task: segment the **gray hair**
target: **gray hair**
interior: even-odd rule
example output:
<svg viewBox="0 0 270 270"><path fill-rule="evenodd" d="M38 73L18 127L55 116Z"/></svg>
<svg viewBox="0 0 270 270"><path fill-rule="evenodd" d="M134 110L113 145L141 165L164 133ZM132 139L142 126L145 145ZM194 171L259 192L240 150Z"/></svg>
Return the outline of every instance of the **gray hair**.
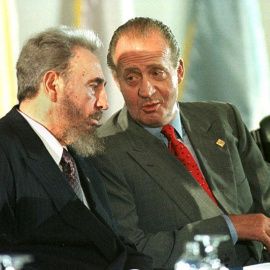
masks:
<svg viewBox="0 0 270 270"><path fill-rule="evenodd" d="M93 52L103 45L97 35L91 30L81 29L65 26L59 26L50 28L40 33L28 40L28 41L24 46L21 52L16 66L17 72L18 92L17 97L20 102L25 99L33 98L38 93L39 85L45 73L50 70L54 70L66 78L70 60L74 54L73 49L76 45L87 49Z"/></svg>
<svg viewBox="0 0 270 270"><path fill-rule="evenodd" d="M132 36L132 38L146 38L154 30L159 31L167 42L170 48L171 54L171 60L174 67L177 67L180 59L180 49L177 40L168 26L164 24L160 21L150 18L146 17L137 17L128 21L124 24L119 27L114 33L110 42L107 57L107 63L110 69L114 72L116 72L116 67L113 59L115 51L115 49L120 38L124 35L128 36Z"/></svg>

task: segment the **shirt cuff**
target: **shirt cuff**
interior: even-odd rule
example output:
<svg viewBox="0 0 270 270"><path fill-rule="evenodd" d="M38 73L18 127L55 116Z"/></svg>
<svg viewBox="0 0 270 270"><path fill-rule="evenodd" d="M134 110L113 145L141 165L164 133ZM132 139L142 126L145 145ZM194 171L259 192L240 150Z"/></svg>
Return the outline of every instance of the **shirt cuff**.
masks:
<svg viewBox="0 0 270 270"><path fill-rule="evenodd" d="M232 222L228 216L224 215L222 215L222 216L225 220L229 228L233 243L233 244L237 244L236 243L238 239L237 231L236 230Z"/></svg>

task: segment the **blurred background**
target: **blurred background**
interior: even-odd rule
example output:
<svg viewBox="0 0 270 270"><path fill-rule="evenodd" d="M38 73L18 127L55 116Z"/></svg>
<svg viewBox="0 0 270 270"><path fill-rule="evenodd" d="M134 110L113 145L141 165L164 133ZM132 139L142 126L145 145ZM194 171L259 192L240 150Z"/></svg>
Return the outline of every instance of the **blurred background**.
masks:
<svg viewBox="0 0 270 270"><path fill-rule="evenodd" d="M264 0L106 0L0 0L0 118L4 115L17 103L16 94L16 61L24 42L34 34L49 27L61 24L72 25L85 28L92 28L99 36L105 45L98 55L104 68L104 73L108 82L106 87L110 108L104 115L102 122L123 106L123 100L111 77L110 72L106 65L106 59L108 44L115 29L132 17L145 16L161 20L170 27L177 39L181 48L185 66L185 79L179 87L179 100L186 101L203 101L208 100L230 102L237 106L247 126L251 130L257 128L261 119L265 116L270 115L270 75L269 71L270 55L270 0Z"/></svg>

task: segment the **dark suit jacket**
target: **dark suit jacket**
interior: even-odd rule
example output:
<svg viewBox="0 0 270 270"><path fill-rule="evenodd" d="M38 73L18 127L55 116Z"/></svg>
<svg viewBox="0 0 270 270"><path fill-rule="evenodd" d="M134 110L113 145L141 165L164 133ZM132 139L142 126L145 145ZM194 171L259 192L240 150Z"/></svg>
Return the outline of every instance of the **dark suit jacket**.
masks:
<svg viewBox="0 0 270 270"><path fill-rule="evenodd" d="M151 260L127 245L124 245L117 235L115 221L111 211L106 193L98 172L90 160L86 162L78 157L73 153L78 169L83 188L91 211L79 200L38 136L23 117L14 108L7 115L0 120L0 253L14 252L34 254L35 262L29 269L70 269L74 270L93 269L128 269L132 268L151 269Z"/></svg>
<svg viewBox="0 0 270 270"><path fill-rule="evenodd" d="M131 119L125 107L108 120L99 130L100 136L105 137L107 155L111 157L118 168L114 176L112 170L106 170L104 161L102 170L106 181L106 186L115 216L118 221L120 232L134 242L139 250L151 255L154 260L154 267L165 267L172 268L175 262L182 253L184 242L192 240L195 234L230 234L227 224L222 216L224 214L245 214L259 212L269 216L270 210L270 171L263 159L260 152L243 123L237 110L229 104L209 103L180 103L181 117L182 123L195 151L204 175L219 204L218 208L174 155L168 149L163 143ZM262 244L254 241L237 242L235 246L231 239L220 247L220 257L228 266L232 267L251 264L262 261ZM222 147L216 143L219 138L226 144Z"/></svg>

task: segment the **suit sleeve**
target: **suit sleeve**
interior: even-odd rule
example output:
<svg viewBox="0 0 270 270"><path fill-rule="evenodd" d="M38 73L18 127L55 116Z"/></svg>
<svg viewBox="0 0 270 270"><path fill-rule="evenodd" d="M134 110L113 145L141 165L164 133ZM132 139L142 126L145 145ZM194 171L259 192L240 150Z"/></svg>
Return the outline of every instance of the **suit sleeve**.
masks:
<svg viewBox="0 0 270 270"><path fill-rule="evenodd" d="M13 244L16 243L16 225L13 208L14 204L14 199L13 178L9 163L7 158L3 150L0 145L0 247L1 249Z"/></svg>
<svg viewBox="0 0 270 270"><path fill-rule="evenodd" d="M126 238L125 238L122 236L120 236L120 238L124 245L127 253L126 259L124 267L124 270L136 269L149 270L153 269L153 261L152 257L137 251L136 246Z"/></svg>

